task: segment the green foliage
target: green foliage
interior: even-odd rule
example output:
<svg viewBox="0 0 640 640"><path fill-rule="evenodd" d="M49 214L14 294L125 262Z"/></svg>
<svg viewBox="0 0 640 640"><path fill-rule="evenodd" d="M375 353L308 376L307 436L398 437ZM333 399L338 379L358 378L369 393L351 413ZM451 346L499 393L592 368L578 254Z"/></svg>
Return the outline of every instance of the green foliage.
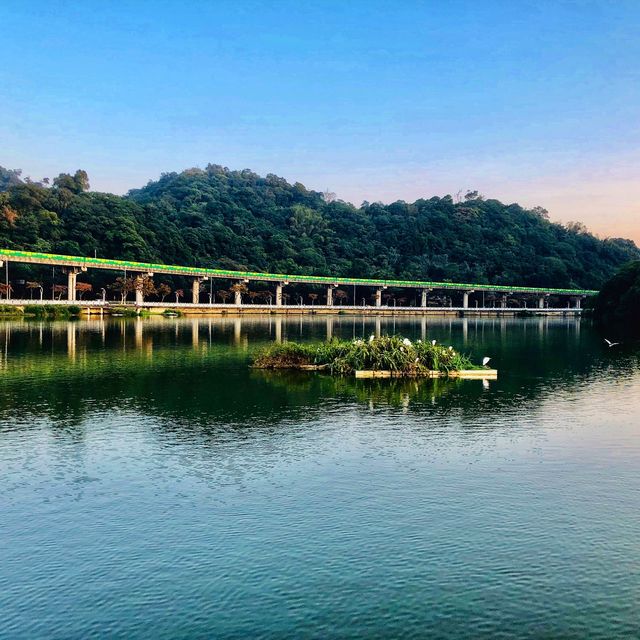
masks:
<svg viewBox="0 0 640 640"><path fill-rule="evenodd" d="M23 311L19 308L12 305L4 305L0 304L0 316L15 316L22 315Z"/></svg>
<svg viewBox="0 0 640 640"><path fill-rule="evenodd" d="M117 307L109 306L109 313L114 314L121 315L125 317L137 317L140 313L135 308L127 307Z"/></svg>
<svg viewBox="0 0 640 640"><path fill-rule="evenodd" d="M19 173L0 168L0 247L79 255L93 255L130 260L285 273L468 282L566 288L599 288L623 263L640 258L640 251L631 241L619 239L599 240L577 224L566 226L550 223L541 207L527 210L516 204L504 204L471 191L458 204L449 196L388 204L366 203L357 207L270 174L263 178L248 170L233 171L215 164L202 169L192 169L178 173L169 173L124 197L88 191L88 178L83 171L58 176L51 186L21 180Z"/></svg>
<svg viewBox="0 0 640 640"><path fill-rule="evenodd" d="M635 335L640 335L640 260L629 263L619 270L604 286L596 299L593 312L596 319L601 325L615 329L619 332Z"/></svg>
<svg viewBox="0 0 640 640"><path fill-rule="evenodd" d="M63 319L79 315L81 312L81 307L77 305L27 305L24 309L25 315L32 316L43 319Z"/></svg>
<svg viewBox="0 0 640 640"><path fill-rule="evenodd" d="M281 343L274 343L259 353L254 362L254 367L268 369L298 369L313 365L326 368L335 374L350 374L357 370L377 370L392 371L402 375L420 375L432 371L450 372L465 369L478 369L483 368L472 363L468 357L455 351L452 347L446 347L418 340L414 343L401 336L384 336L377 338L372 336L367 340L360 339L351 341L333 340L319 344Z"/></svg>

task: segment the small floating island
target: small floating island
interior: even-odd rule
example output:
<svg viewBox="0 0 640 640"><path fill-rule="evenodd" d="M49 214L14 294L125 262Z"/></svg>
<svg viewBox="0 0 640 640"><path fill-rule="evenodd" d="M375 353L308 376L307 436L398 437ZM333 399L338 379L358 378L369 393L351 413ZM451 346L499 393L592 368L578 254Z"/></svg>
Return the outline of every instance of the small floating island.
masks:
<svg viewBox="0 0 640 640"><path fill-rule="evenodd" d="M410 340L401 336L386 336L376 337L372 335L368 340L360 339L348 341L334 339L324 343L306 344L293 342L275 343L262 350L255 359L252 367L262 369L281 369L315 371L326 371L334 375L354 375L359 378L423 377L428 378L450 377L478 379L497 379L497 370L487 368L488 357L483 365L474 364L467 356L456 351L451 347L442 346L433 341Z"/></svg>

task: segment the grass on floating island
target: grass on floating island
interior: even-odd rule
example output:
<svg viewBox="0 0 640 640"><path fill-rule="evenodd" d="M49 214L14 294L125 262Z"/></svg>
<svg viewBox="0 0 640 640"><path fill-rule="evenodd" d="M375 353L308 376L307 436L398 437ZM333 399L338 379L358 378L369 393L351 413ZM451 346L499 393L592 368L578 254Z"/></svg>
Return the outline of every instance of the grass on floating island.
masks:
<svg viewBox="0 0 640 640"><path fill-rule="evenodd" d="M414 342L400 336L384 336L376 338L372 335L368 340L359 339L351 341L333 340L318 344L302 344L293 342L281 343L274 343L260 352L254 362L254 367L265 369L324 369L334 374L352 374L356 371L366 370L389 371L398 376L414 376L427 375L434 370L443 373L472 369L479 370L484 368L475 364L465 355L458 353L451 347L440 346L435 341L429 342L418 340Z"/></svg>

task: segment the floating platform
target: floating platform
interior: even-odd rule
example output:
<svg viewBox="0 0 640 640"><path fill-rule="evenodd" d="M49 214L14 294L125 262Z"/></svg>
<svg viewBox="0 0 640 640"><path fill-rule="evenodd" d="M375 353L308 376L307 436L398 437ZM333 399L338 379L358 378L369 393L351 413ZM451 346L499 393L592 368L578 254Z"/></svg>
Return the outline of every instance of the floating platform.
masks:
<svg viewBox="0 0 640 640"><path fill-rule="evenodd" d="M441 378L447 377L451 378L488 380L497 379L499 372L495 369L469 369L464 370L445 372L434 370L416 374L408 374L402 371L380 370L355 370L355 378L406 378L410 377Z"/></svg>

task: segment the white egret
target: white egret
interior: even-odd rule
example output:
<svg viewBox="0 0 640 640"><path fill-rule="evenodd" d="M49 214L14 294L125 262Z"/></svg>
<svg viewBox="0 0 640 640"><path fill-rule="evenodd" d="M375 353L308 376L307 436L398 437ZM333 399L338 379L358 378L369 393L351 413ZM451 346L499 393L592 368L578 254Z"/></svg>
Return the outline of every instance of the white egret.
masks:
<svg viewBox="0 0 640 640"><path fill-rule="evenodd" d="M609 348L616 346L617 346L622 343L616 342L612 342L609 340L605 338L604 340L606 344L607 344Z"/></svg>
<svg viewBox="0 0 640 640"><path fill-rule="evenodd" d="M491 357L484 357L482 363L483 366L487 366L489 362L491 359Z"/></svg>

